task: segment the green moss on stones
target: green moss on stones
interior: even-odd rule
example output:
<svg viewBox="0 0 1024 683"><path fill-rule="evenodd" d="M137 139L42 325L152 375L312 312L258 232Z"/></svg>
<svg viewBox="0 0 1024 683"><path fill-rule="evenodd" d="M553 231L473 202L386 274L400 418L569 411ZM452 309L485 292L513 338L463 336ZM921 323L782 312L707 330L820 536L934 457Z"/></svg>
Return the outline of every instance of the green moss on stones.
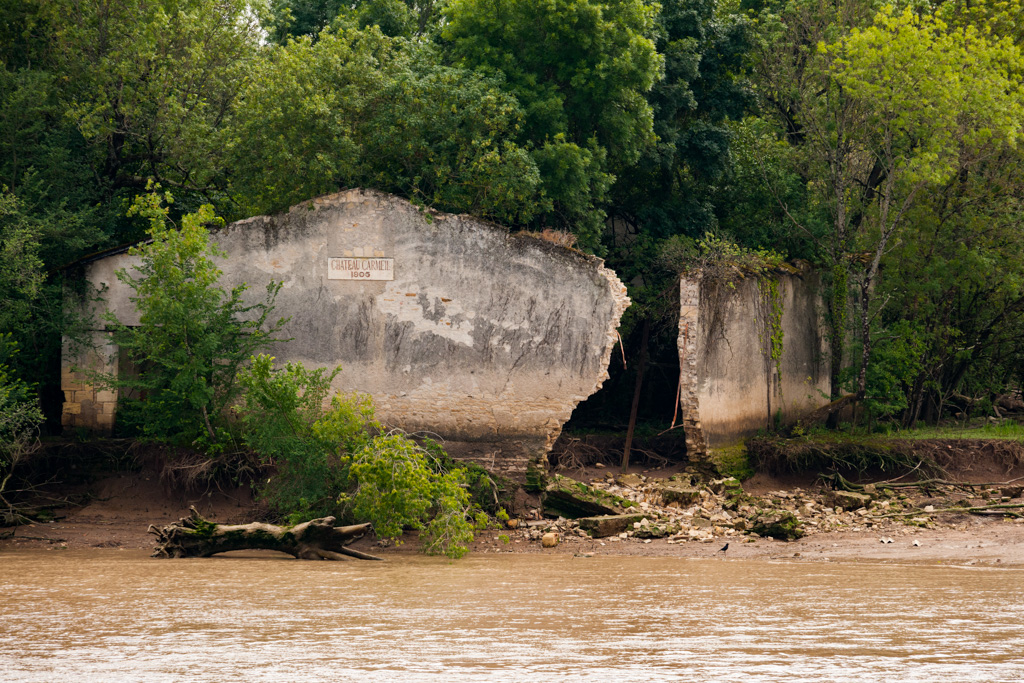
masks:
<svg viewBox="0 0 1024 683"><path fill-rule="evenodd" d="M556 473L549 480L542 497L542 501L545 514L575 519L592 516L620 514L636 506L633 502L607 492L595 489L587 485Z"/></svg>

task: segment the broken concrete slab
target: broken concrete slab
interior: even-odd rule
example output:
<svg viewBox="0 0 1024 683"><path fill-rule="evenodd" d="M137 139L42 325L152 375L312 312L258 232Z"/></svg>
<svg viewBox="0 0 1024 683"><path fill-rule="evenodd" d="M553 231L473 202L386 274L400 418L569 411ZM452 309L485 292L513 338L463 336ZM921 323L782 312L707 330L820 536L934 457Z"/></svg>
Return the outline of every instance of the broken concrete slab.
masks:
<svg viewBox="0 0 1024 683"><path fill-rule="evenodd" d="M584 517L621 514L637 506L633 502L607 492L599 490L565 476L554 474L550 478L542 496L542 505L544 514L550 516L560 516L570 519L578 519Z"/></svg>
<svg viewBox="0 0 1024 683"><path fill-rule="evenodd" d="M870 507L873 498L869 495L854 492L838 490L834 490L827 493L824 499L826 504L835 507L841 507L846 510L855 510L864 507Z"/></svg>
<svg viewBox="0 0 1024 683"><path fill-rule="evenodd" d="M636 513L629 513L618 515L606 515L581 518L577 520L581 529L587 532L594 538L603 538L615 535L631 529L633 524L644 518L644 514Z"/></svg>
<svg viewBox="0 0 1024 683"><path fill-rule="evenodd" d="M667 523L650 523L633 529L632 534L634 538L645 539L654 539L663 538L679 532L681 528L679 524Z"/></svg>
<svg viewBox="0 0 1024 683"><path fill-rule="evenodd" d="M669 483L667 484L656 485L656 489L660 494L665 505L675 503L683 507L692 505L699 501L700 495L700 489L693 487Z"/></svg>
<svg viewBox="0 0 1024 683"><path fill-rule="evenodd" d="M804 534L801 523L793 513L786 511L774 511L770 512L763 512L750 521L751 531L763 537L770 537L785 541L800 539Z"/></svg>
<svg viewBox="0 0 1024 683"><path fill-rule="evenodd" d="M628 473L615 475L615 482L621 486L632 488L641 488L644 486L644 482L639 475Z"/></svg>

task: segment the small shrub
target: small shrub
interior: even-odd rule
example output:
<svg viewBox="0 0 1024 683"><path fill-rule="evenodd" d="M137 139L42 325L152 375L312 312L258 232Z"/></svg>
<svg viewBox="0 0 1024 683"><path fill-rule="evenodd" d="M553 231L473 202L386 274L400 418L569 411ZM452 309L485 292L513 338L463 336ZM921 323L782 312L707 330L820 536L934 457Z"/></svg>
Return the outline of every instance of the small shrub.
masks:
<svg viewBox="0 0 1024 683"><path fill-rule="evenodd" d="M301 364L290 363L275 371L272 356L262 354L251 359L250 365L239 372L238 381L243 390L242 402L235 410L241 414L240 425L244 444L257 453L262 463L273 467L275 472L260 488L261 495L274 511L294 522L337 513L337 496L347 485L347 456L370 440L370 431L380 427L373 419L372 405L366 397L332 396L329 410L324 407L333 381L341 368L308 370Z"/></svg>
<svg viewBox="0 0 1024 683"><path fill-rule="evenodd" d="M98 383L114 388L129 387L146 396L132 410L142 434L155 440L195 446L211 454L222 452L230 439L223 412L238 397L237 372L253 353L280 339L274 338L287 319L269 322L280 283L269 284L262 302L250 305L243 303L244 284L227 292L218 285L221 274L213 259L225 255L211 243L205 225L220 222L208 204L182 218L180 229L170 224L167 205L171 202L171 196L152 193L137 198L128 214L148 220L150 242L132 248L129 253L141 258L134 275L123 269L115 275L132 290L132 300L140 315L139 327L126 327L109 311L104 318L114 333L114 340L141 370L137 375L97 377Z"/></svg>
<svg viewBox="0 0 1024 683"><path fill-rule="evenodd" d="M429 554L442 554L459 558L468 551L468 544L473 538L473 526L467 519L470 509L469 494L464 490L465 476L463 469L452 469L443 473L435 473L429 452L403 434L391 433L374 437L364 448L352 455L349 473L355 488L340 498L340 502L350 510L355 518L372 522L378 537L394 539L401 535L404 528L423 530L424 550Z"/></svg>
<svg viewBox="0 0 1024 683"><path fill-rule="evenodd" d="M274 370L272 356L259 355L238 376L244 392L239 408L241 431L246 445L258 453L263 462L277 470L261 487L261 496L276 513L294 522L330 514L372 523L376 534L383 539L397 539L405 529L421 529L425 552L459 557L468 551L468 544L473 538L473 523L468 519L471 508L464 469L446 466L447 456L433 441L423 447L398 430L384 434L369 397L333 395L329 408L324 408L332 381L340 370L307 370L298 362Z"/></svg>

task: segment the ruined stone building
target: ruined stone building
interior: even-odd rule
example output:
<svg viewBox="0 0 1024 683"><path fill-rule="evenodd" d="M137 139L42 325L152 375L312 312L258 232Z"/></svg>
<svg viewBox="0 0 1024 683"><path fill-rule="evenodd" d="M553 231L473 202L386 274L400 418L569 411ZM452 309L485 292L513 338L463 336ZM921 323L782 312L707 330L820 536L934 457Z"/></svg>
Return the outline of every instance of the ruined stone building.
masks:
<svg viewBox="0 0 1024 683"><path fill-rule="evenodd" d="M293 339L267 350L280 361L300 361L308 368L343 366L333 389L370 394L383 423L441 439L451 454L518 477L533 459L541 463L576 405L599 389L605 379L621 316L629 303L623 283L599 259L527 234L510 235L506 229L472 218L423 210L401 199L377 192L353 190L311 200L279 215L250 218L215 231L211 238L228 255L219 264L225 290L246 282L254 299L274 280L282 283L274 316L291 316L282 334ZM698 277L682 277L679 335L681 413L690 456L711 447L730 445L778 420L788 421L824 403L828 380L815 275L805 272L777 275L774 303L783 339L780 358L766 358L765 332L771 308L757 279L742 280L729 289L711 288ZM116 419L117 394L90 386L87 371L114 372L127 367L127 358L112 344L110 333L97 323L85 348L66 346L62 378L64 427L110 432ZM97 322L108 309L125 325L139 324L129 290L114 274L120 269L131 270L138 260L123 247L85 259L68 269L69 276L84 279L100 297L72 301Z"/></svg>
<svg viewBox="0 0 1024 683"><path fill-rule="evenodd" d="M364 392L373 397L380 420L411 432L426 432L442 440L453 455L474 460L496 470L521 475L530 460L544 456L576 405L599 388L604 381L620 318L629 303L623 283L600 260L528 235L510 235L507 230L476 219L422 210L406 201L377 192L352 190L305 202L280 215L256 217L231 224L213 233L212 238L228 255L220 264L225 290L245 282L256 298L271 280L283 282L274 316L291 316L283 335L294 339L268 350L280 361L301 361L307 368L343 366L333 388L341 392ZM88 348L80 352L66 345L62 384L65 394L63 421L65 427L109 431L115 422L117 395L89 385L85 369L114 372L125 359L99 324ZM101 300L78 303L97 322L107 308L125 325L139 324L129 289L115 277L116 270L132 268L137 259L120 248L80 262L68 271L101 292Z"/></svg>

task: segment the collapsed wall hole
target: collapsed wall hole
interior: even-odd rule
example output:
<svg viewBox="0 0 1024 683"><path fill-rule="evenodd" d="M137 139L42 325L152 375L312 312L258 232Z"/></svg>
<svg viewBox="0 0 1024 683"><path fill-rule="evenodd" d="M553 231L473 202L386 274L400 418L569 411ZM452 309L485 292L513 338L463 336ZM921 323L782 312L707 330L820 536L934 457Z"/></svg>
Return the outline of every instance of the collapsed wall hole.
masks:
<svg viewBox="0 0 1024 683"><path fill-rule="evenodd" d="M617 346L612 353L608 378L600 389L576 407L548 456L553 469L580 470L601 464L610 469L619 469L625 445L642 349L642 322L627 313L620 330L627 360L624 367L622 350ZM688 461L681 418L676 414L676 426L671 428L676 407L679 378L678 333L677 317L667 316L651 323L647 355L630 454L631 468L649 469L684 466Z"/></svg>

